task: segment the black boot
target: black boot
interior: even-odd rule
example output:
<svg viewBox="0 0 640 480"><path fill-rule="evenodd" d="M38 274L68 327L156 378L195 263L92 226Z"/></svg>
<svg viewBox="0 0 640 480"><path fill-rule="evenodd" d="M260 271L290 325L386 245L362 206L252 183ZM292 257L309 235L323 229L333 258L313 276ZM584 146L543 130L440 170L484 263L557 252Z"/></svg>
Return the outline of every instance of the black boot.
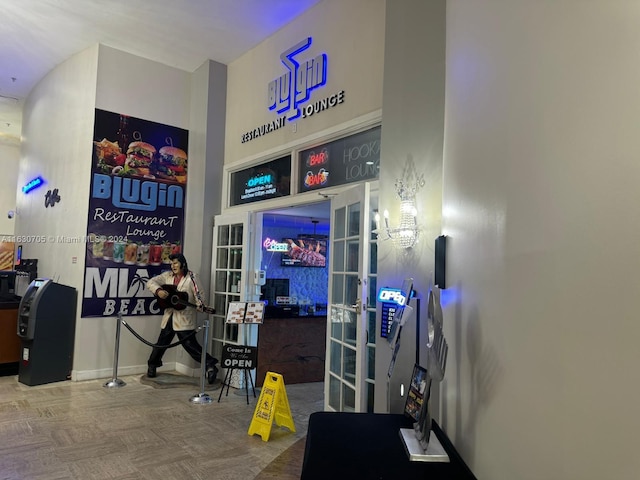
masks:
<svg viewBox="0 0 640 480"><path fill-rule="evenodd" d="M207 371L207 380L209 384L213 384L214 383L218 373L218 368L214 366L211 366Z"/></svg>
<svg viewBox="0 0 640 480"><path fill-rule="evenodd" d="M150 378L155 378L157 375L156 370L156 366L153 366L149 365L148 368L147 373L147 377Z"/></svg>

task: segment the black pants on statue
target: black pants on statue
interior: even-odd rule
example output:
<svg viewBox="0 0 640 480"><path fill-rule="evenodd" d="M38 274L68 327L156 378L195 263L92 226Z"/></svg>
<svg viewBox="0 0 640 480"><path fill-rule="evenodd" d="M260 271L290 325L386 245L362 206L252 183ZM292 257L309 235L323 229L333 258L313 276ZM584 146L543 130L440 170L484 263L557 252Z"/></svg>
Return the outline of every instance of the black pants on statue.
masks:
<svg viewBox="0 0 640 480"><path fill-rule="evenodd" d="M158 346L153 348L152 352L148 360L148 366L159 367L163 365L162 358L167 348L171 343L177 333L180 342L187 338L182 344L183 347L187 352L195 361L200 362L202 357L202 347L198 342L194 333L194 330L176 331L173 328L172 318L170 318L165 327L161 331L156 343ZM207 353L206 358L206 365L207 369L213 368L219 361Z"/></svg>

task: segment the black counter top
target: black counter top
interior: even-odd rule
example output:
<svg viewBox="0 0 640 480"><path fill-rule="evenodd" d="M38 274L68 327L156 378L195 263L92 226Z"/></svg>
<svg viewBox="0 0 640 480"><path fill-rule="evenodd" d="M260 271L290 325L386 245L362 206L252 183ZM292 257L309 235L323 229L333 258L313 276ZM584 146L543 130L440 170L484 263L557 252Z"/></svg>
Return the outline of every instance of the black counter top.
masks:
<svg viewBox="0 0 640 480"><path fill-rule="evenodd" d="M19 307L20 303L21 297L15 297L15 299L11 300L0 300L0 309L16 309Z"/></svg>
<svg viewBox="0 0 640 480"><path fill-rule="evenodd" d="M326 309L312 313L305 312L301 310L299 305L267 305L265 308L265 312L264 319L279 318L290 318L294 317L301 318L309 318L326 317L327 315Z"/></svg>

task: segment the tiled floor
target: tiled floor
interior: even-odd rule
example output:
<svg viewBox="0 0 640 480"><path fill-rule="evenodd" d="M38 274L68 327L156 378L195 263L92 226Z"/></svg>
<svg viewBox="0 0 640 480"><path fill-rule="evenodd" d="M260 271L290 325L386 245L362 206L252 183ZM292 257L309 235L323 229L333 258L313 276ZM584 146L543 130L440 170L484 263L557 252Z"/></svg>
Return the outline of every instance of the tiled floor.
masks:
<svg viewBox="0 0 640 480"><path fill-rule="evenodd" d="M284 385L296 429L295 433L273 424L267 443L258 435L249 436L247 432L257 403L251 394L249 406L245 396L233 390L218 403L219 384L204 389L214 401L210 404L194 404L188 400L200 392L199 384L156 388L138 375L121 378L127 385L120 388L104 388L105 379L80 382L69 381L31 387L19 383L17 376L0 377L0 480L101 479L191 479L240 480L255 479L276 457L306 435L309 414L323 409L323 383ZM278 476L284 480L286 473Z"/></svg>

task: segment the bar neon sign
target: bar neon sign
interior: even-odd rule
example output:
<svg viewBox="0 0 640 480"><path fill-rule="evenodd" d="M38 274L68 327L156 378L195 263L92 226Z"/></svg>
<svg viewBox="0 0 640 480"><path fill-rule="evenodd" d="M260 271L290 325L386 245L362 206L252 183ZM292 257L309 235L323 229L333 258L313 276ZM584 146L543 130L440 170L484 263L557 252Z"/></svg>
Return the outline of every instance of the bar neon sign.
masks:
<svg viewBox="0 0 640 480"><path fill-rule="evenodd" d="M38 176L30 181L25 185L22 188L23 193L27 194L28 193L44 184L44 179L43 181L42 177Z"/></svg>

